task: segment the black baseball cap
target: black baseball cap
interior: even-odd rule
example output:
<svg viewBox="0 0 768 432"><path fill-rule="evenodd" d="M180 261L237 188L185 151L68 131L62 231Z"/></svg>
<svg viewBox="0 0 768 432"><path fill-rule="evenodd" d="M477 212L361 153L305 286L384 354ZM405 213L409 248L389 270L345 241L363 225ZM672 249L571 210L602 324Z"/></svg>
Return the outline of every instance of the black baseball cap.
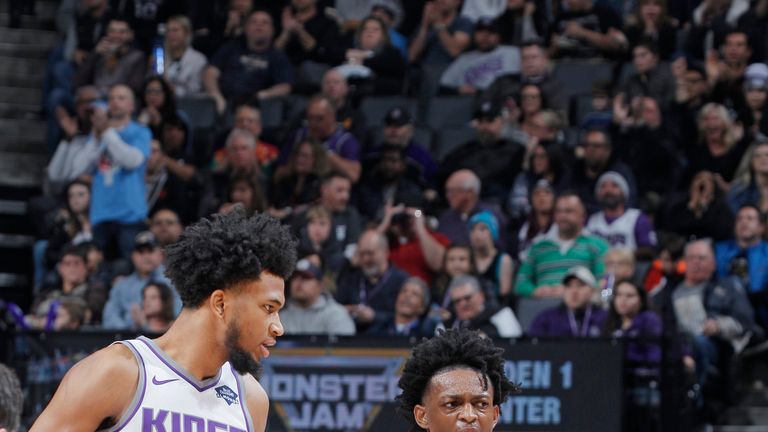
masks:
<svg viewBox="0 0 768 432"><path fill-rule="evenodd" d="M490 101L485 101L479 104L475 110L473 115L473 119L477 120L482 119L491 120L495 119L501 115L501 107L498 103L488 100Z"/></svg>
<svg viewBox="0 0 768 432"><path fill-rule="evenodd" d="M402 107L395 107L390 110L386 115L384 119L384 123L388 126L402 126L413 123L413 118L410 112L406 108Z"/></svg>
<svg viewBox="0 0 768 432"><path fill-rule="evenodd" d="M133 250L138 250L153 249L159 246L158 245L155 235L149 231L141 231L134 239L134 245Z"/></svg>
<svg viewBox="0 0 768 432"><path fill-rule="evenodd" d="M499 33L500 31L497 20L491 17L481 17L476 21L474 28L475 32L483 30L488 31L495 33Z"/></svg>
<svg viewBox="0 0 768 432"><path fill-rule="evenodd" d="M296 263L295 274L307 278L321 280L323 276L323 273L321 269L313 264L312 262L305 258L300 260Z"/></svg>

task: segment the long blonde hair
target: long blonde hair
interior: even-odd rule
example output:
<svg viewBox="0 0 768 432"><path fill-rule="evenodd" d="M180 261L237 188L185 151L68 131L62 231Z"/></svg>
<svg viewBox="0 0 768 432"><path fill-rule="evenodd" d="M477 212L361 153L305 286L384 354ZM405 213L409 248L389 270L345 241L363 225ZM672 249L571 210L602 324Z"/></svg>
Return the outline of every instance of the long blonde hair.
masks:
<svg viewBox="0 0 768 432"><path fill-rule="evenodd" d="M715 112L720 118L724 125L723 140L728 150L730 150L736 143L739 140L734 127L734 122L727 108L721 104L710 102L702 107L697 116L697 126L702 142L704 139L702 132L704 127L704 117L711 111Z"/></svg>
<svg viewBox="0 0 768 432"><path fill-rule="evenodd" d="M739 164L736 172L732 181L732 185L749 186L754 180L756 174L753 167L753 159L755 151L762 146L768 146L768 141L754 141L745 152Z"/></svg>

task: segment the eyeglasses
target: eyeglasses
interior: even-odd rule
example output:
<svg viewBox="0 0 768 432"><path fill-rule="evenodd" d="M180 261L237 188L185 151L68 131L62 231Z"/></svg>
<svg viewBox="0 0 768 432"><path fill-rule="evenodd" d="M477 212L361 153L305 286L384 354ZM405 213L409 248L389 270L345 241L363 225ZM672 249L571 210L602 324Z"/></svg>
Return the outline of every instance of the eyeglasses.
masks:
<svg viewBox="0 0 768 432"><path fill-rule="evenodd" d="M458 305L464 302L469 302L474 297L475 293L471 293L461 297L452 298L450 302L454 305Z"/></svg>

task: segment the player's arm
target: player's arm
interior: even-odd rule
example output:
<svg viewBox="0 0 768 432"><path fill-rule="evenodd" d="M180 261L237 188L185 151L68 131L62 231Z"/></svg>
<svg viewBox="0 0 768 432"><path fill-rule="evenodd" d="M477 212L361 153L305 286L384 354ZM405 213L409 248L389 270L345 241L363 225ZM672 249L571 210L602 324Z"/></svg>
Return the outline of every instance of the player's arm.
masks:
<svg viewBox="0 0 768 432"><path fill-rule="evenodd" d="M268 416L269 404L268 396L262 387L252 375L248 374L242 377L245 389L245 397L248 409L251 416L255 432L261 432L265 431Z"/></svg>
<svg viewBox="0 0 768 432"><path fill-rule="evenodd" d="M80 361L66 374L49 404L33 425L29 432L94 432L107 420L112 424L119 420L125 410L130 404L135 393L139 378L138 364L129 348L118 343L103 349Z"/></svg>

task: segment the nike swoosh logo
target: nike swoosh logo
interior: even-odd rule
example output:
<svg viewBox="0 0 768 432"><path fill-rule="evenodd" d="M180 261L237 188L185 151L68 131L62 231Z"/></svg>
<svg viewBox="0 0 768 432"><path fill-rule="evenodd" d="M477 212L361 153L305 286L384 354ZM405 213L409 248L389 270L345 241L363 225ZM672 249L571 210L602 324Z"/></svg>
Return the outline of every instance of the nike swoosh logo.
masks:
<svg viewBox="0 0 768 432"><path fill-rule="evenodd" d="M153 376L152 383L155 385L161 385L169 383L174 381L178 381L180 379L171 379L159 381L156 376Z"/></svg>

